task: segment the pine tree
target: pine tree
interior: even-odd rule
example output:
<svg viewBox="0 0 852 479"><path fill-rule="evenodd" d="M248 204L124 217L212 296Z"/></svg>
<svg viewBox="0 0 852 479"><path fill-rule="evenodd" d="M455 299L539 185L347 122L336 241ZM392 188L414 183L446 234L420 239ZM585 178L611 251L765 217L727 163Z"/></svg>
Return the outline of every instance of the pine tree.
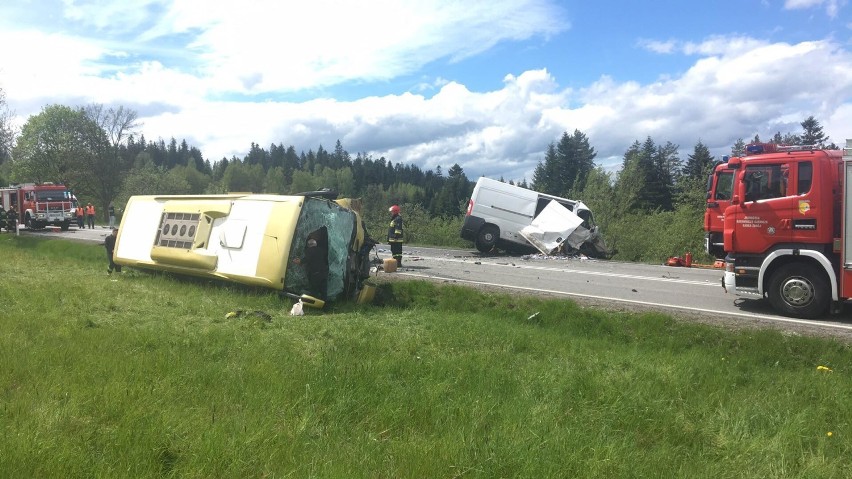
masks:
<svg viewBox="0 0 852 479"><path fill-rule="evenodd" d="M640 160L641 152L641 144L636 140L625 153L623 159L622 167L617 177L613 191L616 210L624 214L633 212L640 208L641 204L641 197L642 193L645 189L647 179Z"/></svg>
<svg viewBox="0 0 852 479"><path fill-rule="evenodd" d="M821 125L813 116L809 116L800 124L804 131L801 137L801 144L806 145L813 145L820 148L824 148L829 139L824 133Z"/></svg>
<svg viewBox="0 0 852 479"><path fill-rule="evenodd" d="M545 155L544 162L539 162L534 171L532 182L532 188L539 192L551 194L556 194L555 181L557 177L557 166L558 158L555 143L550 143L547 148Z"/></svg>
<svg viewBox="0 0 852 479"><path fill-rule="evenodd" d="M572 155L565 160L575 164L572 168L573 176L566 177L566 184L565 193L582 190L585 186L586 181L589 174L595 167L594 160L597 154L594 149L590 144L586 135L575 128L572 138L571 151Z"/></svg>
<svg viewBox="0 0 852 479"><path fill-rule="evenodd" d="M802 140L801 136L797 135L798 134L788 132L784 136L780 144L785 145L802 145Z"/></svg>
<svg viewBox="0 0 852 479"><path fill-rule="evenodd" d="M731 157L741 157L745 155L745 151L746 147L744 140L742 138L738 138L735 143L732 147L731 152Z"/></svg>
<svg viewBox="0 0 852 479"><path fill-rule="evenodd" d="M596 153L590 145L586 135L575 129L572 135L564 132L558 143L549 145L543 163L539 163L534 171L533 186L536 191L559 196L569 196L571 191L582 189L588 175L594 167L594 160Z"/></svg>
<svg viewBox="0 0 852 479"><path fill-rule="evenodd" d="M705 178L710 172L714 158L711 155L708 147L700 140L695 146L693 153L688 155L686 164L682 174L689 178Z"/></svg>
<svg viewBox="0 0 852 479"><path fill-rule="evenodd" d="M681 173L681 162L678 155L678 145L666 141L666 145L657 146L653 159L654 169L654 180L652 184L657 186L657 191L651 191L649 197L652 209L660 208L666 211L671 211L673 208L673 203L675 183L678 179Z"/></svg>

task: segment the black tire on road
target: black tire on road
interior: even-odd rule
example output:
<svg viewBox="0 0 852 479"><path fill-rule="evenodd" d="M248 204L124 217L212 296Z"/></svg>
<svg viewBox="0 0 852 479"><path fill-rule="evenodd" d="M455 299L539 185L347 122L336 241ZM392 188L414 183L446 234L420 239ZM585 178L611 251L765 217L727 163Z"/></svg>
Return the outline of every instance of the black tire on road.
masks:
<svg viewBox="0 0 852 479"><path fill-rule="evenodd" d="M70 222L66 221L61 224L61 230L64 231L68 231L70 226Z"/></svg>
<svg viewBox="0 0 852 479"><path fill-rule="evenodd" d="M489 224L482 227L479 231L475 242L477 250L484 253L489 252L496 246L497 240L499 237L499 230L497 226Z"/></svg>
<svg viewBox="0 0 852 479"><path fill-rule="evenodd" d="M769 301L776 310L784 315L808 319L816 318L826 313L830 305L831 298L829 283L825 273L818 269L815 265L806 263L792 263L781 266L774 272L769 281L769 286L767 290Z"/></svg>

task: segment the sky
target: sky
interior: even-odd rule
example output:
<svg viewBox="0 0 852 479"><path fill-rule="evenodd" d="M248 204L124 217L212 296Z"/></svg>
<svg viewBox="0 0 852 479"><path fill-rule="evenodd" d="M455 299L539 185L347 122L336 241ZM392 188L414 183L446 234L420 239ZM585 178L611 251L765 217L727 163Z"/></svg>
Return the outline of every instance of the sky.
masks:
<svg viewBox="0 0 852 479"><path fill-rule="evenodd" d="M852 137L852 9L847 0L716 0L709 2L674 0L409 0L356 2L344 0L250 0L243 2L209 0L4 0L0 5L0 87L19 127L50 104L122 106L137 111L145 139L185 140L212 162L246 155L252 144L294 146L298 152L333 150L337 141L354 157L357 152L430 170L460 165L467 176L530 180L548 145L576 129L585 134L597 153L596 164L615 172L630 144L650 137L658 144L675 143L684 162L700 140L718 160L738 140L801 132L801 121L813 115L837 145Z"/></svg>

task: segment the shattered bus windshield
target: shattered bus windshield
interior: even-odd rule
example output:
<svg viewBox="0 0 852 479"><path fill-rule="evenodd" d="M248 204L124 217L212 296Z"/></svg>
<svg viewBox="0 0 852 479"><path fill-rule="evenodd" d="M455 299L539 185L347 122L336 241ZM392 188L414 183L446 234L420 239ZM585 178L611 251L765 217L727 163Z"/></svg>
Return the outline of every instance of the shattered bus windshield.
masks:
<svg viewBox="0 0 852 479"><path fill-rule="evenodd" d="M333 301L344 292L349 252L354 237L356 221L354 213L348 210L342 209L328 200L306 197L294 234L285 281L285 290L293 292L309 291L315 295Z"/></svg>

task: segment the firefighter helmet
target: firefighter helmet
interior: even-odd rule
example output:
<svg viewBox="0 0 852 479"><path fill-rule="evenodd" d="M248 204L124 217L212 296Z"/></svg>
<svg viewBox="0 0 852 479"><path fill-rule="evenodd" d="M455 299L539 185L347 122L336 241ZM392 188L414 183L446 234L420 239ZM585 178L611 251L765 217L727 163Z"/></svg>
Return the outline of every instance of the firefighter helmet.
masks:
<svg viewBox="0 0 852 479"><path fill-rule="evenodd" d="M398 205L394 205L389 208L389 212L392 214L396 215L400 213L400 208Z"/></svg>

